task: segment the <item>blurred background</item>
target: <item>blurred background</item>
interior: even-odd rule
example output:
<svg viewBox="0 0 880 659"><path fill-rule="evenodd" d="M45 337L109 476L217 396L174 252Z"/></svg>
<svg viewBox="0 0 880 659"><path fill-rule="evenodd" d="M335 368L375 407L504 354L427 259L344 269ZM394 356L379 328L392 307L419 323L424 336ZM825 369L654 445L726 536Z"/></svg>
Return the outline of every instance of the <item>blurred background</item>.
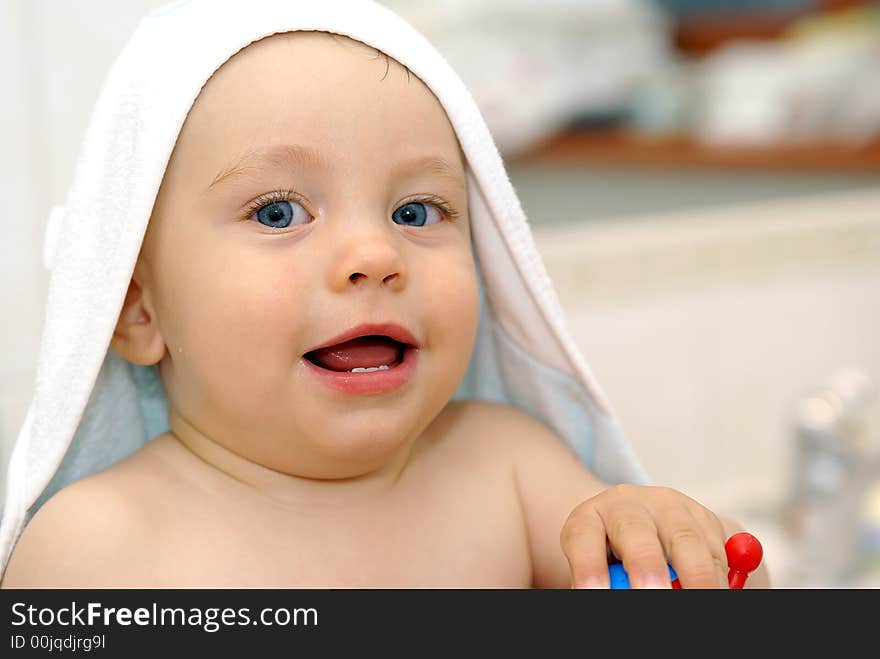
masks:
<svg viewBox="0 0 880 659"><path fill-rule="evenodd" d="M385 0L436 44L471 89L499 145L579 344L654 481L680 489L717 511L737 518L762 541L775 586L785 587L880 587L880 161L880 3L850 0L544 0ZM47 281L42 262L42 237L51 207L64 201L89 115L106 72L143 13L165 3L155 0L0 0L0 76L7 100L0 106L0 195L5 213L0 251L0 345L0 484L32 387Z"/></svg>

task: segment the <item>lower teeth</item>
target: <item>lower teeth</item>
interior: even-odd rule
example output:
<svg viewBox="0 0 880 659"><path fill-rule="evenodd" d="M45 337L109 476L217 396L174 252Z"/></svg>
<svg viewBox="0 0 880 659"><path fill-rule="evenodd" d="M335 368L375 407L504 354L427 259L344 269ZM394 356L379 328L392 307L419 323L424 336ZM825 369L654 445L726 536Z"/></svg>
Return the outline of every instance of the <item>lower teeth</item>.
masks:
<svg viewBox="0 0 880 659"><path fill-rule="evenodd" d="M348 372L359 373L374 372L382 370L388 370L390 366L386 365L381 365L377 367L365 367L367 368L357 367L352 369Z"/></svg>

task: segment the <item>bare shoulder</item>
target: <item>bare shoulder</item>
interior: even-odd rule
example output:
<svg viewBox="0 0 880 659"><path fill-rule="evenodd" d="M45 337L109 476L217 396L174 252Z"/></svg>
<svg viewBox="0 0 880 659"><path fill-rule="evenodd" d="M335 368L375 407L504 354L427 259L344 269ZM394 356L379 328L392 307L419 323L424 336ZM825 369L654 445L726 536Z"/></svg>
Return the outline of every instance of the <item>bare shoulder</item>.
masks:
<svg viewBox="0 0 880 659"><path fill-rule="evenodd" d="M560 546L560 533L569 514L578 504L606 487L588 468L556 432L540 420L523 411L508 405L471 401L456 412L466 419L467 434L478 434L482 440L475 443L498 456L504 456L511 468L517 497L528 539L532 561L533 582L537 587L558 588L569 587L569 566Z"/></svg>
<svg viewBox="0 0 880 659"><path fill-rule="evenodd" d="M502 444L513 450L515 446L521 449L526 445L541 442L548 437L559 441L551 429L541 421L520 409L508 404L481 400L464 400L452 402L448 405L444 415L447 419L451 419L457 426L471 433L478 432L482 441L492 444L492 448L499 448L496 444Z"/></svg>
<svg viewBox="0 0 880 659"><path fill-rule="evenodd" d="M56 588L101 587L116 583L129 571L143 550L150 522L148 509L132 488L123 486L120 472L110 470L87 477L69 485L52 496L37 512L25 527L14 548L3 577L2 588Z"/></svg>
<svg viewBox="0 0 880 659"><path fill-rule="evenodd" d="M578 501L593 495L605 487L568 445L554 430L541 420L522 410L507 404L470 400L457 402L449 406L442 423L454 425L456 431L448 434L456 437L453 443L461 444L463 450L496 463L502 462L512 469L520 496L524 498L526 507L536 500L544 500L552 491L567 502Z"/></svg>
<svg viewBox="0 0 880 659"><path fill-rule="evenodd" d="M475 437L479 439L477 443L497 456L506 455L517 465L534 464L535 459L580 466L580 461L571 449L554 430L541 420L520 409L508 404L478 400L466 400L451 404L448 412L466 433L468 442L472 444Z"/></svg>

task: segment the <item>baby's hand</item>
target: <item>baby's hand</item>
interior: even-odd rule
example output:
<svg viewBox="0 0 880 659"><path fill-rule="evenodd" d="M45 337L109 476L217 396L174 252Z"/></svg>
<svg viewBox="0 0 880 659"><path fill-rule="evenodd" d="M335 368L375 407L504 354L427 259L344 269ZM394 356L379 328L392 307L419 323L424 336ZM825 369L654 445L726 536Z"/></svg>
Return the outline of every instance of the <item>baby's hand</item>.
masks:
<svg viewBox="0 0 880 659"><path fill-rule="evenodd" d="M609 588L608 549L622 561L632 588L671 588L667 560L677 573L682 588L728 588L726 556L724 546L725 530L720 519L710 510L680 492L669 488L624 484L610 487L580 504L571 513L562 528L561 545L570 565L573 588Z"/></svg>

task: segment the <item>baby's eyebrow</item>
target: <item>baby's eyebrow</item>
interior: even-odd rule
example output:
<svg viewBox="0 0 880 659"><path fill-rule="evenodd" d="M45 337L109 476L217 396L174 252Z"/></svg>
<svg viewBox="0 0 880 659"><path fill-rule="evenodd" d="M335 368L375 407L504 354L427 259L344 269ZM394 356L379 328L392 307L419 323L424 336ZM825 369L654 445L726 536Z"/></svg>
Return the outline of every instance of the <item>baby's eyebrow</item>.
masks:
<svg viewBox="0 0 880 659"><path fill-rule="evenodd" d="M454 166L447 159L437 156L422 156L398 163L392 170L392 177L400 176L406 173L414 171L426 171L446 179L455 185L465 187L465 176L461 167Z"/></svg>
<svg viewBox="0 0 880 659"><path fill-rule="evenodd" d="M327 172L332 169L330 162L317 150L303 145L287 144L280 144L265 148L250 149L231 165L220 171L208 187L208 192L225 181L245 175L252 170L260 170L273 167L302 168L313 168ZM457 186L465 186L465 177L461 167L452 165L446 158L432 155L426 155L399 162L392 168L392 177L396 177L412 171L426 171L444 178Z"/></svg>
<svg viewBox="0 0 880 659"><path fill-rule="evenodd" d="M330 170L330 165L317 150L302 145L288 144L281 144L268 147L249 149L231 165L220 171L208 187L209 191L226 180L244 175L250 170L258 170L270 167L310 167L323 170Z"/></svg>

